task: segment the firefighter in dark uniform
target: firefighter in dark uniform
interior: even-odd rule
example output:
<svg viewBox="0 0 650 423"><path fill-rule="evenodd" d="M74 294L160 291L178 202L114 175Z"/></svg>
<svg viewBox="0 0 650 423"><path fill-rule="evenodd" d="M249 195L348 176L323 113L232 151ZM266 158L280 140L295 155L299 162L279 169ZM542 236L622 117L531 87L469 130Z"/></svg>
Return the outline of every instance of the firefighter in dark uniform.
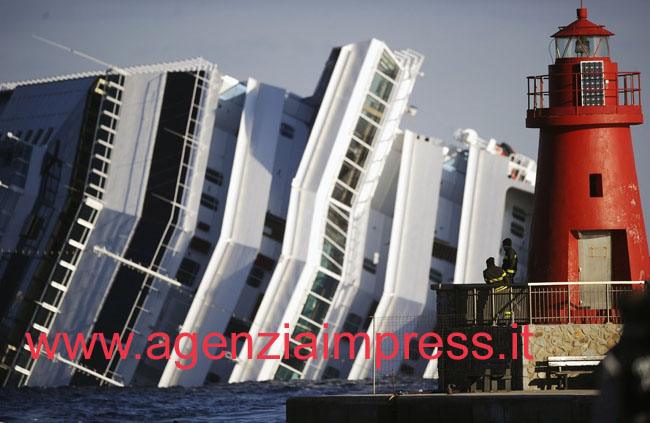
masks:
<svg viewBox="0 0 650 423"><path fill-rule="evenodd" d="M502 267L506 274L506 283L513 284L514 280L517 269L517 255L516 251L512 247L512 242L510 238L505 238L502 243L505 254L503 260Z"/></svg>
<svg viewBox="0 0 650 423"><path fill-rule="evenodd" d="M502 268L495 265L495 261L493 257L489 257L486 261L487 268L483 271L483 276L486 283L490 285L500 285L504 283L507 275L506 271Z"/></svg>
<svg viewBox="0 0 650 423"><path fill-rule="evenodd" d="M505 283L506 273L502 268L495 265L495 261L493 257L491 257L486 260L486 268L483 272L484 281L495 289L479 289L477 299L477 320L482 324L492 324L495 316L490 315L489 311L484 310L490 294L494 295L496 293L506 289Z"/></svg>

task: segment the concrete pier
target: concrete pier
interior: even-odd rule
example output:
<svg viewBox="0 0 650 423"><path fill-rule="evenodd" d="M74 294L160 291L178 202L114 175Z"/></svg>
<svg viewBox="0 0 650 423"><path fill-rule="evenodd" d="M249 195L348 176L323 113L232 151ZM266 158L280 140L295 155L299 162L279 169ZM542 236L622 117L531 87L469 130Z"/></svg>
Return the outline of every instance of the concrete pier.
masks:
<svg viewBox="0 0 650 423"><path fill-rule="evenodd" d="M346 423L387 423L410 422L463 423L587 423L591 421L591 409L598 396L598 391L515 391L502 393L421 394L399 395L351 395L308 397L296 397L288 399L286 409L287 423L323 423L327 422Z"/></svg>

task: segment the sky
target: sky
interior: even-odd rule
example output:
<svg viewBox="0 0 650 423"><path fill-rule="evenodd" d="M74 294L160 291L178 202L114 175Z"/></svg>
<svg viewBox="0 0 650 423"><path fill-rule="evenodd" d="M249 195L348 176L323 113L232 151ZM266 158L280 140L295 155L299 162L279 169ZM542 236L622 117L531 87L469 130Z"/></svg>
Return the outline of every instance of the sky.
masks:
<svg viewBox="0 0 650 423"><path fill-rule="evenodd" d="M550 35L575 19L580 0L499 0L347 1L331 0L316 2L305 0L277 1L139 0L0 0L0 81L14 81L101 69L100 65L34 39L32 34L43 37L122 67L178 60L200 56L217 64L222 72L243 80L249 77L285 88L299 95L311 95L332 47L376 37L384 41L394 50L410 48L424 54L423 76L416 83L410 102L419 109L415 117L405 116L402 126L425 135L450 140L456 128L475 128L483 139L494 138L533 158L537 155L538 130L525 128L527 76L545 74L552 60L549 51ZM650 24L650 0L583 0L591 21L603 25L616 34L611 44L612 59L618 62L620 71L641 71L643 81L650 77ZM650 233L650 124L631 127L640 192L645 213L646 231ZM650 105L649 97L642 92L642 100Z"/></svg>

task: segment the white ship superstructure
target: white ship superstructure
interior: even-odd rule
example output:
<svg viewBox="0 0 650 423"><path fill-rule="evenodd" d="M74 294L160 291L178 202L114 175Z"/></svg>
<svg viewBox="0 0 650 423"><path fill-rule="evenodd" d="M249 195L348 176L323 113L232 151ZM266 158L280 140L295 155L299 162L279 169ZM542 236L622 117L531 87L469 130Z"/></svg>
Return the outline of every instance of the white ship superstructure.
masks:
<svg viewBox="0 0 650 423"><path fill-rule="evenodd" d="M465 279L457 283L482 283L482 271L487 257L502 258L501 240L510 237L518 250L523 276L517 275L517 282L525 281L525 271L535 175L535 161L511 151L506 144L497 145L495 140L485 141L480 139L474 130L458 130L455 136L457 143L445 143L439 140L434 141L435 149L427 155L423 150L422 136L411 140L412 148L402 148L400 166L410 169L404 172L401 167L394 209L388 256L388 271L384 283L378 282L377 287L383 289L371 314L365 315L365 330L371 345L375 343L375 333L429 332L435 324L435 293L428 288L430 283L450 283L457 272L457 257L462 254L471 255ZM416 344L409 346L410 358L403 360L404 344L390 364L391 371L419 377L433 377L437 361L421 358ZM360 341L357 347L354 363L349 372L334 372L335 376L356 379L372 377L374 362L363 355L363 350L371 347ZM468 197L484 213L475 213L473 224L469 231L473 241L463 247L468 251L460 252L459 239ZM477 183L469 184L467 180L469 160L475 154L477 159L475 176ZM423 261L416 246L431 253L427 260ZM382 350L392 351L392 340L383 341ZM433 218L428 222L418 215L424 210ZM420 179L429 180L428 185L416 184ZM377 317L375 328L371 324L371 315ZM329 360L328 366L336 365L336 360ZM404 146L408 140L408 130L404 136Z"/></svg>
<svg viewBox="0 0 650 423"><path fill-rule="evenodd" d="M279 256L288 203L290 183L297 169L309 132L313 108L306 103L280 89L249 79L244 96L230 187L225 206L222 230L181 329L185 333L197 333L201 340L208 334L216 332L225 334L246 332L257 311L272 271ZM179 358L176 352L167 363L158 386L185 385L202 385L210 371L210 380L229 377L234 363L228 359L214 362L202 354L197 357L195 365L190 369L180 370L175 363ZM183 354L189 354L194 346L189 342L180 346Z"/></svg>
<svg viewBox="0 0 650 423"><path fill-rule="evenodd" d="M254 334L268 332L285 333L284 323L295 329L294 333L309 332L319 336L325 318L336 328L341 325L349 307L359 290L367 223L372 198L422 61L421 55L407 51L396 55L377 39L368 43L344 46L340 50L293 187L283 253L251 330L254 354L260 351L265 342ZM306 371L321 372L319 366L303 361L298 364L304 369L298 369L287 364L292 358L281 360L252 360L242 357L231 377L230 381L298 378ZM281 345L274 345L269 354L277 354Z"/></svg>
<svg viewBox="0 0 650 423"><path fill-rule="evenodd" d="M509 236L519 254L518 282L525 280L535 162L492 140L483 142L473 130L460 130L451 143L399 128L404 113L416 114L408 103L424 58L412 50L396 51L375 39L333 49L312 97L304 98L252 78L241 80L220 73L215 65L202 59L0 84L0 286L5 294L0 300L0 384L13 386L112 385L196 386L211 382L281 379L363 378L372 376L372 362L360 356L366 345L358 339L351 358L349 345L342 341L340 358L298 360L292 353L287 359L248 360L245 353L251 347L254 357L266 343L257 334L290 332L292 351L299 332L313 333L322 352L324 333L373 334L372 317L434 315L436 296L429 283L480 283L486 257L501 259L500 240ZM31 358L24 335L28 331L34 340L44 333L51 343L57 333L132 336L129 358L106 360L98 349L90 358L66 358L60 341L56 360ZM231 333L250 333L252 343L237 342L238 356L212 360L199 351L195 358L179 359L193 348L188 337L169 361L145 358L149 334L163 332L173 340L180 333L196 333L199 341L210 333L222 333L229 342ZM431 362L416 356L397 365L400 372L418 376L432 373ZM283 342L278 342L266 353L283 355ZM175 361L194 366L180 370Z"/></svg>
<svg viewBox="0 0 650 423"><path fill-rule="evenodd" d="M176 63L114 70L92 77L84 107L70 111L68 119L83 122L76 132L52 135L60 145L72 152L74 159L58 164L72 167L71 177L54 181L42 177L41 186L50 184L66 202L50 220L50 226L32 230L44 239L41 247L27 251L26 256L39 267L32 277L24 276L25 288L16 290L16 298L26 297L19 305L18 318L12 330L23 328L36 339L44 332L52 342L56 333L85 334L92 332L134 334L132 346L136 351L144 348L146 330L155 319L170 286L182 286L174 277L182 260L176 252L187 248L195 229L211 135L217 94L221 79L214 65L201 59ZM24 336L18 336L15 344L7 343L2 365L7 372L4 383L38 386L91 383L98 378L106 383L129 384L131 360L106 360L98 354L70 365L60 360L34 360L28 351ZM26 100L21 94L25 90L52 91L51 98L61 98L61 85L77 83L77 75L58 81L35 81L19 84L9 94L3 117ZM34 112L23 110L22 120L33 123ZM6 117L3 123L11 127L18 119ZM19 242L34 235L22 232ZM3 242L15 242L15 238L3 237ZM116 371L118 366L126 369L123 375ZM37 203L32 212L34 216L40 210Z"/></svg>

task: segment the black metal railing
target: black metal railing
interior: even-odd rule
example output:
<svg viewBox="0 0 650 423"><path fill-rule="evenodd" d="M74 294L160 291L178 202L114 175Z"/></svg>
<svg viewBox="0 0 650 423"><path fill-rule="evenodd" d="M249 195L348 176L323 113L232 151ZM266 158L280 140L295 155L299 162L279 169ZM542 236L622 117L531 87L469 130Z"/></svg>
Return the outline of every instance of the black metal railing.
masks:
<svg viewBox="0 0 650 423"><path fill-rule="evenodd" d="M438 325L442 327L487 325L557 324L569 323L576 324L622 323L619 307L621 298L625 295L633 295L647 290L647 283L635 281L606 281L602 282L564 282L519 284L494 287L482 284L431 285L438 293Z"/></svg>

